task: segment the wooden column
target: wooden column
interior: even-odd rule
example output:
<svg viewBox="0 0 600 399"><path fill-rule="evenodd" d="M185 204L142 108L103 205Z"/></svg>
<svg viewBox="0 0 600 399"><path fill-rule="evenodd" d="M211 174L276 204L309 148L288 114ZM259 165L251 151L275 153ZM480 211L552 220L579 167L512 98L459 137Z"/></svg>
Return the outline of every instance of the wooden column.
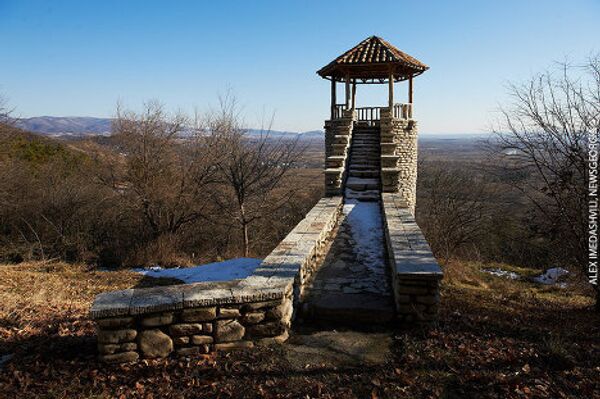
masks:
<svg viewBox="0 0 600 399"><path fill-rule="evenodd" d="M393 92L394 90L394 81L393 70L390 69L389 76L389 106L391 115L393 116L394 94Z"/></svg>
<svg viewBox="0 0 600 399"><path fill-rule="evenodd" d="M353 80L352 87L352 107L353 111L355 109L356 101L356 80Z"/></svg>
<svg viewBox="0 0 600 399"><path fill-rule="evenodd" d="M350 94L351 96L350 89L350 79L348 74L346 74L345 81L345 85L346 105L346 109L350 109Z"/></svg>
<svg viewBox="0 0 600 399"><path fill-rule="evenodd" d="M408 103L412 104L413 102L413 79L412 74L409 78L408 87Z"/></svg>
<svg viewBox="0 0 600 399"><path fill-rule="evenodd" d="M334 77L332 75L331 86L331 120L335 119L336 98L336 82Z"/></svg>

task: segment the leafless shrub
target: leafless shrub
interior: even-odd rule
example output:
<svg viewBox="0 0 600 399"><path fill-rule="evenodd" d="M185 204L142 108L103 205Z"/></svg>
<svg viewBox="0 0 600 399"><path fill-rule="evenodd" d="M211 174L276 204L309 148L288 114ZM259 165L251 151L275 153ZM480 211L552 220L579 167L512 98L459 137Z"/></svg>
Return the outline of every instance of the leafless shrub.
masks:
<svg viewBox="0 0 600 399"><path fill-rule="evenodd" d="M485 233L485 225L490 216L491 203L489 199L493 196L493 190L482 178L472 175L462 168L445 165L430 165L422 163L421 167L419 185L419 202L417 208L417 215L419 222L422 226L436 256L448 259L459 254L477 247Z"/></svg>
<svg viewBox="0 0 600 399"><path fill-rule="evenodd" d="M501 110L502 118L493 140L487 145L492 164L499 165L498 172L510 177L510 184L526 197L533 208L531 222L541 236L549 242L548 248L557 260L567 266L575 264L587 267L586 260L587 246L586 135L591 132L600 132L600 56L595 56L582 66L576 66L566 63L557 64L553 70L541 74L520 85L512 84L508 87L514 102Z"/></svg>
<svg viewBox="0 0 600 399"><path fill-rule="evenodd" d="M223 190L215 191L213 197L221 210L238 226L241 232L244 257L250 255L250 239L249 226L267 215L275 212L289 202L296 191L295 188L286 184L286 179L303 153L303 149L299 144L298 140L272 139L267 128L259 137L248 137L237 113L235 98L227 97L221 101L221 110L210 119L208 127L211 134L218 137L224 154L216 164L219 179Z"/></svg>

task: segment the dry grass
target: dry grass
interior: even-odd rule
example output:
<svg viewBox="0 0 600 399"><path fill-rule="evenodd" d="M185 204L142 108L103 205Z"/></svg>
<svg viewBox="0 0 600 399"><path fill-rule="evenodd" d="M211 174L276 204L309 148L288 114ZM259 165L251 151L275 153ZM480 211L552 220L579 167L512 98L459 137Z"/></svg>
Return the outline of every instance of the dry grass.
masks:
<svg viewBox="0 0 600 399"><path fill-rule="evenodd" d="M584 291L559 289L496 277L482 272L482 268L500 267L508 270L509 265L485 265L474 262L450 262L444 266L446 275L442 285L442 301L439 324L432 330L420 332L394 328L392 352L387 363L379 367L333 368L315 365L304 371L295 370L286 360L285 347L263 348L184 361L171 359L141 362L134 365L105 366L97 364L93 326L87 318L88 306L98 292L145 284L140 275L123 271L105 273L87 270L85 266L41 263L0 267L0 354L14 353L14 358L0 370L0 398L4 392L7 397L90 398L128 397L277 398L315 397L330 398L559 398L600 397L600 316L592 311L592 299Z"/></svg>
<svg viewBox="0 0 600 399"><path fill-rule="evenodd" d="M91 323L86 317L95 296L102 292L155 284L164 284L170 281L151 279L130 271L115 271L109 273L91 270L87 266L79 264L36 262L29 262L16 265L0 265L0 353L10 352L24 342L36 337L42 339L49 335L67 335L74 331L81 333L89 333L93 331Z"/></svg>

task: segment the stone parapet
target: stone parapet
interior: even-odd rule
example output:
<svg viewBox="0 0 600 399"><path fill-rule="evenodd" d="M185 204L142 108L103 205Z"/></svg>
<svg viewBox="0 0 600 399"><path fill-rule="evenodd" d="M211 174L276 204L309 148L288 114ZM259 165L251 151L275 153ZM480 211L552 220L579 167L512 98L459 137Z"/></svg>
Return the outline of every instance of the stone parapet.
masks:
<svg viewBox="0 0 600 399"><path fill-rule="evenodd" d="M439 282L443 277L443 273L439 265L434 257L426 240L415 221L404 196L400 193L382 193L382 201L385 235L388 258L392 273L392 279L396 309L398 319L403 323L431 324L437 320L438 306L440 301L439 288Z"/></svg>
<svg viewBox="0 0 600 399"><path fill-rule="evenodd" d="M161 287L130 289L104 293L97 296L90 311L90 315L97 325L98 349L101 360L107 362L122 362L135 361L141 358L160 358L175 354L185 356L210 352L216 350L227 350L251 347L256 344L286 341L295 311L304 293L304 287L320 264L324 255L325 243L338 221L342 204L342 197L322 198L301 221L248 278L241 280L189 284Z"/></svg>
<svg viewBox="0 0 600 399"><path fill-rule="evenodd" d="M328 196L337 196L342 194L343 186L346 175L346 165L351 141L353 126L356 115L352 110L345 110L342 118L338 119L325 121L325 194Z"/></svg>
<svg viewBox="0 0 600 399"><path fill-rule="evenodd" d="M392 118L389 108L382 108L380 124L381 132L381 141L382 191L390 193L399 193L407 204L408 208L414 214L416 202L417 160L417 154L418 150L417 145L417 122L411 119L406 119Z"/></svg>

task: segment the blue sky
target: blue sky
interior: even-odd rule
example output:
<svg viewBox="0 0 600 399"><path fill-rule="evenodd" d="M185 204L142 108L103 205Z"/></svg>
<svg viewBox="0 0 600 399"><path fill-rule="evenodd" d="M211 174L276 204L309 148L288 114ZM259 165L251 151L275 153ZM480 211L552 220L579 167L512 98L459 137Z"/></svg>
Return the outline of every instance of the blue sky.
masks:
<svg viewBox="0 0 600 399"><path fill-rule="evenodd" d="M315 71L369 35L378 35L432 67L415 81L415 113L423 133L486 132L500 103L507 102L505 86L508 81L520 81L566 57L577 62L600 50L600 0L414 1L169 1L57 1L0 0L0 90L20 116L112 116L118 99L133 109L147 99L158 99L171 108L191 112L195 107L202 110L215 103L218 94L231 89L242 104L247 125L258 126L265 117L275 114L274 129L300 131L320 129L328 115L330 86ZM359 86L357 96L358 105L384 105L387 99L386 88ZM405 95L405 85L398 84L395 92Z"/></svg>

